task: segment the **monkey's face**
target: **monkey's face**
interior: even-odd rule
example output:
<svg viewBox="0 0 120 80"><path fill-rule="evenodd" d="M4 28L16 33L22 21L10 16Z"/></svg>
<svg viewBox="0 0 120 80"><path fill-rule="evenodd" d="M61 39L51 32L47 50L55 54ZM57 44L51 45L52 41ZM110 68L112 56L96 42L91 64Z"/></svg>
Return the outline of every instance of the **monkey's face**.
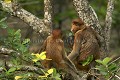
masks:
<svg viewBox="0 0 120 80"><path fill-rule="evenodd" d="M61 35L61 30L60 29L56 29L52 31L52 35L55 37L60 37Z"/></svg>
<svg viewBox="0 0 120 80"><path fill-rule="evenodd" d="M73 24L72 25L71 30L74 34L75 33L79 30L79 25Z"/></svg>
<svg viewBox="0 0 120 80"><path fill-rule="evenodd" d="M82 25L84 25L84 22L80 19L76 19L72 21L71 30L74 34L75 33L79 30L82 29Z"/></svg>

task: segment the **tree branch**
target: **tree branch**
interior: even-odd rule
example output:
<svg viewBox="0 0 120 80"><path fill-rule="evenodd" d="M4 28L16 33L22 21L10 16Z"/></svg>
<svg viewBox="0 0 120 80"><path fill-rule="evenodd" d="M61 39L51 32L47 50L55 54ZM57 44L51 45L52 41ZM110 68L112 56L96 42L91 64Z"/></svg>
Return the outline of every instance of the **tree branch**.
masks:
<svg viewBox="0 0 120 80"><path fill-rule="evenodd" d="M35 31L40 33L43 32L49 33L52 21L51 19L52 17L51 16L52 10L51 12L52 5L51 7L51 2L50 1L52 0L44 0L44 4L45 6L44 10L45 12L44 19L40 19L38 18L34 15L20 7L16 2L16 1L10 3L6 3L3 1L0 2L1 3L4 10L8 12L12 15L17 17L21 19L25 22L29 24Z"/></svg>
<svg viewBox="0 0 120 80"><path fill-rule="evenodd" d="M104 34L105 32L104 36L105 35L106 49L105 49L107 53L109 53L109 49L110 37L111 28L112 20L112 13L114 9L114 4L115 0L108 0L107 10L105 22L105 27L104 31L105 29Z"/></svg>
<svg viewBox="0 0 120 80"><path fill-rule="evenodd" d="M53 0L44 0L44 6L45 4L44 10L45 14L44 12L44 23L47 25L45 26L51 27L52 25L52 3L51 5L52 1Z"/></svg>

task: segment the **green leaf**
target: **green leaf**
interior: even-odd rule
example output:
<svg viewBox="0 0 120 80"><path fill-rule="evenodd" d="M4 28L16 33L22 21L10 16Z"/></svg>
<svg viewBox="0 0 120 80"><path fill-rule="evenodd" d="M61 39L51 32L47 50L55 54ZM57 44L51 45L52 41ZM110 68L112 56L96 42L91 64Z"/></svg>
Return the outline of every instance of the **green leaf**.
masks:
<svg viewBox="0 0 120 80"><path fill-rule="evenodd" d="M117 65L114 63L110 64L108 67L109 71L113 72L117 70Z"/></svg>
<svg viewBox="0 0 120 80"><path fill-rule="evenodd" d="M106 67L102 65L98 66L97 64L96 68L97 70L102 71L106 71Z"/></svg>
<svg viewBox="0 0 120 80"><path fill-rule="evenodd" d="M56 75L55 80L63 80L58 76L57 77Z"/></svg>
<svg viewBox="0 0 120 80"><path fill-rule="evenodd" d="M99 70L102 75L107 75L107 70L105 66L102 65L98 66L97 64L96 69Z"/></svg>
<svg viewBox="0 0 120 80"><path fill-rule="evenodd" d="M23 46L25 45L19 44L19 49L17 49L21 51L21 53L23 53L27 51L27 47Z"/></svg>
<svg viewBox="0 0 120 80"><path fill-rule="evenodd" d="M53 76L56 76L57 74L57 72L55 68L53 68Z"/></svg>
<svg viewBox="0 0 120 80"><path fill-rule="evenodd" d="M59 80L63 80L59 77L61 77L59 73L58 74L55 68L52 68L53 71L51 77L53 78L51 79Z"/></svg>
<svg viewBox="0 0 120 80"><path fill-rule="evenodd" d="M103 64L106 65L109 63L112 58L106 57L107 58L103 59Z"/></svg>
<svg viewBox="0 0 120 80"><path fill-rule="evenodd" d="M9 36L14 36L15 30L13 29L8 28L7 31Z"/></svg>
<svg viewBox="0 0 120 80"><path fill-rule="evenodd" d="M7 18L8 17L5 17L1 19L0 22L0 23L5 21Z"/></svg>
<svg viewBox="0 0 120 80"><path fill-rule="evenodd" d="M2 22L0 24L0 28L3 28L4 29L8 27L7 24L8 23Z"/></svg>
<svg viewBox="0 0 120 80"><path fill-rule="evenodd" d="M14 34L17 39L21 38L21 32L20 34L21 30L19 28Z"/></svg>
<svg viewBox="0 0 120 80"><path fill-rule="evenodd" d="M88 56L88 58L84 61L82 62L82 66L85 66L89 64L93 59L93 55L92 55Z"/></svg>
<svg viewBox="0 0 120 80"><path fill-rule="evenodd" d="M106 71L100 71L101 74L105 76L108 74Z"/></svg>
<svg viewBox="0 0 120 80"><path fill-rule="evenodd" d="M13 67L11 68L6 72L9 73L14 72L16 69L17 68Z"/></svg>
<svg viewBox="0 0 120 80"><path fill-rule="evenodd" d="M26 39L21 43L24 45L29 43L30 41L30 39Z"/></svg>
<svg viewBox="0 0 120 80"><path fill-rule="evenodd" d="M94 60L98 63L101 64L104 63L100 60Z"/></svg>
<svg viewBox="0 0 120 80"><path fill-rule="evenodd" d="M108 66L106 65L110 62L111 58L107 57L102 60L104 61L100 60L95 60L96 62L105 66Z"/></svg>

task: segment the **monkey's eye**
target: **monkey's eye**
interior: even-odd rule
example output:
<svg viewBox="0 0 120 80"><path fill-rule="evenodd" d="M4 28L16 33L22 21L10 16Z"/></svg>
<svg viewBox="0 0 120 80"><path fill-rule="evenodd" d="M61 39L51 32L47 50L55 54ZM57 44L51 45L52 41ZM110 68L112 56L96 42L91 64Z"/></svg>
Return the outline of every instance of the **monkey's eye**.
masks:
<svg viewBox="0 0 120 80"><path fill-rule="evenodd" d="M78 26L82 25L78 22L73 22L74 25Z"/></svg>

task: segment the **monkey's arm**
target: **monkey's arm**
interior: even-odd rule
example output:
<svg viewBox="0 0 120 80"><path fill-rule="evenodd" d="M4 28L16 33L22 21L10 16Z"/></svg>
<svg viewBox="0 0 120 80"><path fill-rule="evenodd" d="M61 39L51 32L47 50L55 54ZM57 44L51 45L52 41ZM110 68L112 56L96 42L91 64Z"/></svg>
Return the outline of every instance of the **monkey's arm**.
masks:
<svg viewBox="0 0 120 80"><path fill-rule="evenodd" d="M82 40L82 35L80 34L75 34L75 36L73 48L72 52L68 55L68 58L71 60L77 59L76 58L79 54Z"/></svg>
<svg viewBox="0 0 120 80"><path fill-rule="evenodd" d="M77 74L78 74L78 72L75 66L72 61L68 58L66 53L64 49L63 52L63 57L64 61L68 68L72 70Z"/></svg>

